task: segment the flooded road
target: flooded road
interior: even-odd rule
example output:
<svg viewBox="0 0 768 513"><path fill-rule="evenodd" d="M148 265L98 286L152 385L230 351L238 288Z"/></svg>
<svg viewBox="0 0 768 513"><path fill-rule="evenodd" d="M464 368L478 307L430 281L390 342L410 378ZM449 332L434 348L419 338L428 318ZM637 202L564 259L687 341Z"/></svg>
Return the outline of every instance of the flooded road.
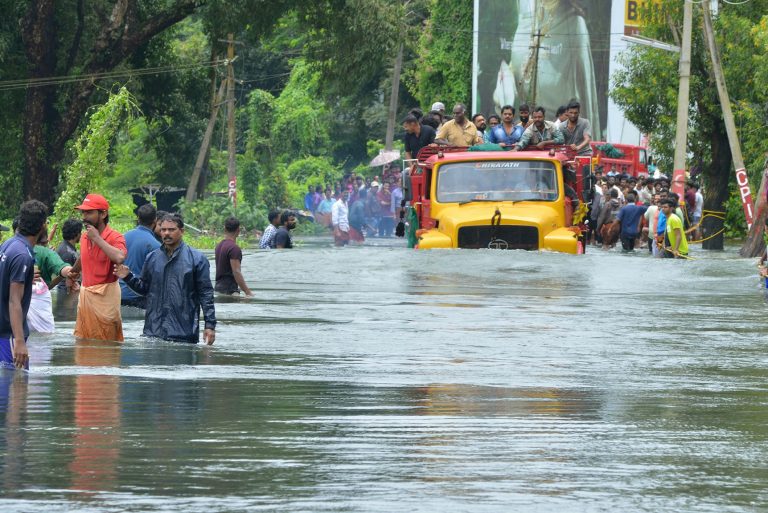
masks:
<svg viewBox="0 0 768 513"><path fill-rule="evenodd" d="M217 299L217 343L210 348L141 340L142 319L134 313L124 319L126 343L73 342L74 318L66 303L57 305L57 335L31 342L32 372L26 377L0 375L0 474L3 511L260 511L472 512L497 511L763 511L768 503L768 330L765 301L752 260L737 259L734 251L712 254L693 251L696 261L672 261L594 250L582 257L561 254L459 250L415 253L393 240L374 246L337 249L317 239L287 252L246 252L242 267L257 299Z"/></svg>

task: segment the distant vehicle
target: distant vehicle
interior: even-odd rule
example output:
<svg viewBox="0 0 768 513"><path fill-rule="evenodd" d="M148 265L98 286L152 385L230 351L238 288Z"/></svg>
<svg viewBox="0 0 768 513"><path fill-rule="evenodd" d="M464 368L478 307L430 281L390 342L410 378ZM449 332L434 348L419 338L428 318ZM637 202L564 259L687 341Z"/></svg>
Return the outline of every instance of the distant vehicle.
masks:
<svg viewBox="0 0 768 513"><path fill-rule="evenodd" d="M611 172L633 176L648 175L648 161L647 148L642 146L616 143L609 143L612 147L622 153L623 157L610 157L604 152L598 149L598 147L604 146L608 143L591 141L590 146L592 147L597 167L602 168L604 176Z"/></svg>
<svg viewBox="0 0 768 513"><path fill-rule="evenodd" d="M404 179L407 193L413 211L410 216L414 247L421 249L451 248L548 250L576 254L584 252L584 226L581 222L594 189L590 157L577 157L564 149L509 151L469 151L465 148L449 147L427 147L422 149ZM574 213L574 203L582 207Z"/></svg>

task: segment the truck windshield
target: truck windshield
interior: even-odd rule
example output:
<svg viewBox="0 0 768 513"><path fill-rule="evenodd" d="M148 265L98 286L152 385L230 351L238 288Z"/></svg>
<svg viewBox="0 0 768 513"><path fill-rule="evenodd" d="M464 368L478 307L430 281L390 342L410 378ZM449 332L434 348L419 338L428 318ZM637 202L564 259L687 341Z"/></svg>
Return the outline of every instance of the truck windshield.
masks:
<svg viewBox="0 0 768 513"><path fill-rule="evenodd" d="M555 163L544 161L534 161L516 160L514 161L494 161L464 162L443 164L439 167L436 188L436 200L443 203L482 201L555 201L558 197L558 184Z"/></svg>

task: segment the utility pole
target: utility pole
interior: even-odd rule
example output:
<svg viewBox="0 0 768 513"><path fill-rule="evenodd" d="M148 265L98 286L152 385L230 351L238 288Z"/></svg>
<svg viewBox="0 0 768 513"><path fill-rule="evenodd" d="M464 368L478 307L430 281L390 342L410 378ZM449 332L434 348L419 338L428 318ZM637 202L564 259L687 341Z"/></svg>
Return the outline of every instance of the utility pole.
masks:
<svg viewBox="0 0 768 513"><path fill-rule="evenodd" d="M392 150L394 137L394 128L396 120L399 91L401 70L403 57L403 44L401 41L394 64L392 80L392 87L388 112L388 117L385 141L385 150L388 151Z"/></svg>
<svg viewBox="0 0 768 513"><path fill-rule="evenodd" d="M233 62L235 58L234 45L234 34L229 32L227 40L228 45L227 54L227 122L228 144L228 164L227 168L228 172L229 194L235 207L237 202L236 195L237 188L236 167L236 150L235 127L235 101L234 78L234 71Z"/></svg>
<svg viewBox="0 0 768 513"><path fill-rule="evenodd" d="M186 193L185 202L191 202L195 200L202 169L209 151L211 140L218 114L220 105L223 101L228 80L224 79L222 81L217 94L213 97L213 104L211 109L211 113L193 171Z"/></svg>
<svg viewBox="0 0 768 513"><path fill-rule="evenodd" d="M754 219L754 209L750 187L736 128L731 108L729 96L726 85L718 48L715 39L709 3L706 1L702 4L704 16L704 26L706 38L711 58L718 94L735 169L736 178L748 228L751 229Z"/></svg>
<svg viewBox="0 0 768 513"><path fill-rule="evenodd" d="M530 108L532 109L536 108L537 85L539 54L541 48L541 41L542 33L539 27L535 35L536 43L532 49L534 50L533 63L533 69L531 81L531 99L529 103Z"/></svg>
<svg viewBox="0 0 768 513"><path fill-rule="evenodd" d="M679 83L676 132L672 184L672 190L683 198L686 166L687 140L689 100L689 84L690 78L693 5L691 0L684 0L684 17L682 45L679 64Z"/></svg>

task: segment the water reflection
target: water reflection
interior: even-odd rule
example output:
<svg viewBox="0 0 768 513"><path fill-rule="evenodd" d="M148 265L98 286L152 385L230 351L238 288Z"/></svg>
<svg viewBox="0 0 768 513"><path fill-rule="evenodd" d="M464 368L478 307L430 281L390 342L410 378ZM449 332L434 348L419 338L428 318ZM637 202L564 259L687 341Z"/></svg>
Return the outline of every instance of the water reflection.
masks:
<svg viewBox="0 0 768 513"><path fill-rule="evenodd" d="M601 394L591 389L564 389L551 387L539 388L510 388L455 384L442 384L410 389L405 393L419 404L418 413L426 415L464 415L468 416L485 415L519 416L535 415L576 416L585 419L594 419L598 417L602 404Z"/></svg>
<svg viewBox="0 0 768 513"><path fill-rule="evenodd" d="M71 489L81 491L101 491L114 489L116 483L118 462L120 453L121 431L120 400L119 393L120 383L118 375L100 374L80 374L75 377L74 400L74 436L72 442L73 451L72 460L69 466L72 481ZM75 344L75 365L87 367L119 367L122 346L119 342L78 339Z"/></svg>
<svg viewBox="0 0 768 513"><path fill-rule="evenodd" d="M3 435L0 439L2 443L3 463L2 473L3 489L10 492L17 492L28 485L23 478L26 466L25 448L27 444L28 432L26 428L27 418L27 410L28 374L25 372L0 369L0 411L3 421Z"/></svg>
<svg viewBox="0 0 768 513"><path fill-rule="evenodd" d="M765 502L768 479L760 463L768 457L768 431L764 428L766 320L752 266L725 254L697 260L695 266L595 251L583 257L519 252L407 252L391 246L332 249L326 241L291 252L247 253L243 266L258 300L217 299L218 343L211 348L140 339L142 320L137 312L125 312L126 341L123 345L71 339L74 308L61 298L56 334L30 344L38 363L26 378L1 384L3 509L28 511L30 496L48 511L367 511L710 511L747 510ZM659 293L669 282L686 284L672 295Z"/></svg>

